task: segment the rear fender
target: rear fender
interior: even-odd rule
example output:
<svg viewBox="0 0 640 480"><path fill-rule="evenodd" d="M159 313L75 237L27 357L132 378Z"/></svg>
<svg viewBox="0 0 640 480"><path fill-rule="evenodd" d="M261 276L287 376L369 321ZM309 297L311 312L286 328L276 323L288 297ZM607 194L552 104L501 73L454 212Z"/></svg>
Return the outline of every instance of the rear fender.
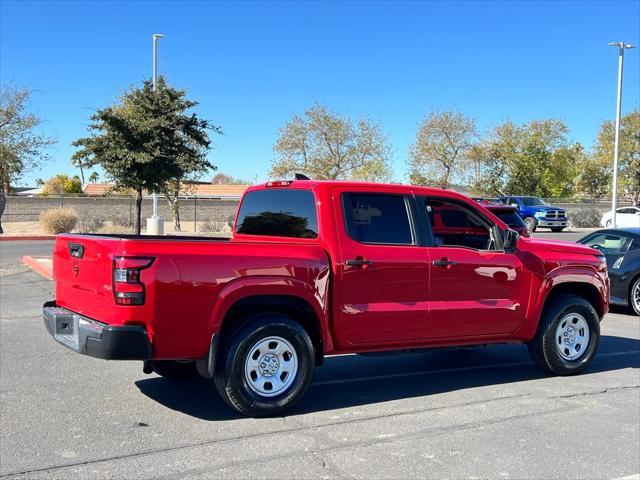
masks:
<svg viewBox="0 0 640 480"><path fill-rule="evenodd" d="M240 278L235 280L226 285L218 294L208 322L208 330L211 335L219 332L223 321L230 308L240 300L251 296L284 295L297 297L303 300L311 306L319 323L319 329L325 351L333 351L333 342L328 327L328 282L316 280L316 287L298 279L292 278L265 276L252 276L254 277ZM328 269L325 277L328 279Z"/></svg>

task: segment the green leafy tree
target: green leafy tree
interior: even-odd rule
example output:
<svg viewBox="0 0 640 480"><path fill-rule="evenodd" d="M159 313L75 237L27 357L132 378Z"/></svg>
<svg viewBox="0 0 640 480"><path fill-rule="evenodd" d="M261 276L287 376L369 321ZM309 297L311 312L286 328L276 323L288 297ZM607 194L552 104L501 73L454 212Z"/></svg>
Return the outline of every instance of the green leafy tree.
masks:
<svg viewBox="0 0 640 480"><path fill-rule="evenodd" d="M93 183L97 183L99 179L99 177L98 173L94 171L89 176L89 182Z"/></svg>
<svg viewBox="0 0 640 480"><path fill-rule="evenodd" d="M640 109L636 109L621 118L619 156L619 193L631 196L636 203L640 202ZM601 124L594 151L595 161L602 165L609 165L607 174L612 175L612 170L614 151L614 141L615 131L614 122L606 121Z"/></svg>
<svg viewBox="0 0 640 480"><path fill-rule="evenodd" d="M177 198L181 181L191 176L197 176L214 167L206 157L211 143L207 131L220 132L219 128L189 112L197 103L186 98L186 92L172 87L160 76L155 93L150 80L145 80L141 88L132 88L123 95L116 104L104 109L98 109L91 119L90 136L76 140L73 145L79 148L72 158L87 167L100 165L108 178L113 180L119 189L130 189L136 192L136 213L135 230L139 235L141 228L141 205L143 191L151 192L155 191L167 193L175 200L174 215L177 210Z"/></svg>
<svg viewBox="0 0 640 480"><path fill-rule="evenodd" d="M390 150L387 137L379 126L366 119L354 121L349 118L330 111L324 105L316 104L300 115L296 115L280 130L279 137L274 148L275 157L272 163L270 176L283 178L290 177L296 172L303 173L315 179L346 179L376 181L388 181L391 177L391 170L389 164Z"/></svg>
<svg viewBox="0 0 640 480"><path fill-rule="evenodd" d="M473 162L472 149L477 136L477 132L474 120L457 111L433 111L423 119L418 128L415 142L410 149L409 176L410 183L420 185L428 185L446 189L456 182L466 182L469 171L468 167L478 165Z"/></svg>
<svg viewBox="0 0 640 480"><path fill-rule="evenodd" d="M9 193L12 185L26 172L34 170L49 158L47 149L57 141L38 132L43 122L38 116L27 111L31 92L28 88L21 88L11 85L1 85L0 90L0 180L3 192Z"/></svg>
<svg viewBox="0 0 640 480"><path fill-rule="evenodd" d="M77 194L82 193L82 184L81 179L77 176L70 177L65 174L59 174L52 177L43 184L43 195Z"/></svg>
<svg viewBox="0 0 640 480"><path fill-rule="evenodd" d="M571 196L574 192L579 168L585 156L584 150L580 144L571 142L567 139L568 128L562 120L554 119L532 120L525 125L517 125L509 120L493 129L481 143L474 149L473 153L481 164L479 180L475 184L475 191L489 195L535 195L543 197L556 197Z"/></svg>

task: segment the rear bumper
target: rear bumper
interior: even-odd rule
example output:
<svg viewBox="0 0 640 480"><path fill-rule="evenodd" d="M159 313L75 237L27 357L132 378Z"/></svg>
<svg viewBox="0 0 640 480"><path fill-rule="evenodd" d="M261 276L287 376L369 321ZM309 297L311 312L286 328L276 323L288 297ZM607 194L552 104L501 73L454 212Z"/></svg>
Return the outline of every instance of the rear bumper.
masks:
<svg viewBox="0 0 640 480"><path fill-rule="evenodd" d="M144 328L140 326L129 325L123 326L111 326L88 318L58 306L53 301L43 304L43 317L45 325L48 331L57 342L78 353L98 358L110 360L146 360L151 359L152 353L151 344Z"/></svg>

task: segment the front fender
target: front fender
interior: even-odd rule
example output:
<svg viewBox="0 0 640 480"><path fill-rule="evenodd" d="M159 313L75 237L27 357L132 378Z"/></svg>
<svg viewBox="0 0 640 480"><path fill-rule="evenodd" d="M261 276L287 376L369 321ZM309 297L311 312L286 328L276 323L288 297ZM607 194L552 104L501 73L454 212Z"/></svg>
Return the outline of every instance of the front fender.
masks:
<svg viewBox="0 0 640 480"><path fill-rule="evenodd" d="M550 295L555 288L561 285L570 283L588 285L596 289L602 303L602 311L598 312L601 317L608 309L608 285L605 276L604 279L594 267L587 265L569 265L558 267L548 273L542 282L537 296L531 298L532 305L528 312L527 320L517 332L515 332L515 337L524 341L529 341L535 336L545 304Z"/></svg>

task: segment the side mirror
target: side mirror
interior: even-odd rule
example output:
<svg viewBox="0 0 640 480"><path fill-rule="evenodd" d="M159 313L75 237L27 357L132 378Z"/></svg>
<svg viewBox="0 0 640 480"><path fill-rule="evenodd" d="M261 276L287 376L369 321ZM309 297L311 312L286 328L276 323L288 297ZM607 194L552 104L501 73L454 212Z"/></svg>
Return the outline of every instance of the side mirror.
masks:
<svg viewBox="0 0 640 480"><path fill-rule="evenodd" d="M510 253L515 252L518 240L520 236L518 232L508 229L504 231L503 241L505 252Z"/></svg>

